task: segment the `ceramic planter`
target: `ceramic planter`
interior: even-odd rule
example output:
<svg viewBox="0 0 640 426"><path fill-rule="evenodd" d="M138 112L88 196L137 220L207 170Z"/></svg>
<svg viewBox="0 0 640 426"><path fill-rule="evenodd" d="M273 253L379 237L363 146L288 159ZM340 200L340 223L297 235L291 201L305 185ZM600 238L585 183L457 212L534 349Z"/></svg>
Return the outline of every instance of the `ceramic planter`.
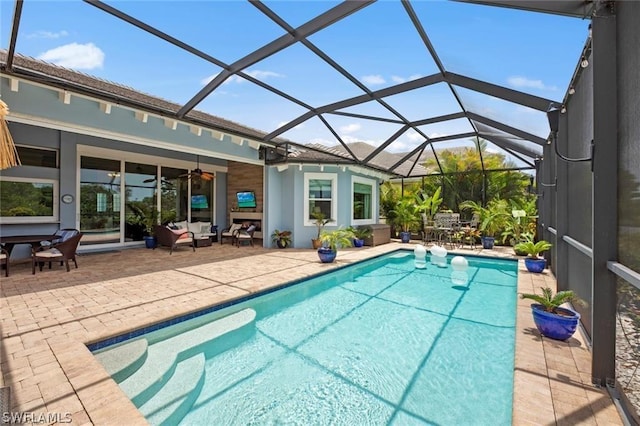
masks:
<svg viewBox="0 0 640 426"><path fill-rule="evenodd" d="M143 239L144 239L146 248L152 249L156 248L157 244L157 242L155 236L144 236Z"/></svg>
<svg viewBox="0 0 640 426"><path fill-rule="evenodd" d="M411 233L409 232L404 232L404 231L400 233L402 243L409 243L411 238Z"/></svg>
<svg viewBox="0 0 640 426"><path fill-rule="evenodd" d="M484 249L492 249L494 245L495 239L494 237L484 236L480 239L482 240L482 245Z"/></svg>
<svg viewBox="0 0 640 426"><path fill-rule="evenodd" d="M322 263L331 263L335 260L337 253L337 251L333 250L329 247L320 247L317 251L319 258Z"/></svg>
<svg viewBox="0 0 640 426"><path fill-rule="evenodd" d="M276 241L276 245L277 247L282 249L287 247L290 244L285 240L281 239L277 239Z"/></svg>
<svg viewBox="0 0 640 426"><path fill-rule="evenodd" d="M355 247L363 247L364 245L364 240L362 239L355 238L353 241L354 248Z"/></svg>
<svg viewBox="0 0 640 426"><path fill-rule="evenodd" d="M535 273L539 273L543 272L546 267L546 259L542 258L534 258L528 257L524 259L526 268L529 272Z"/></svg>
<svg viewBox="0 0 640 426"><path fill-rule="evenodd" d="M531 305L534 322L537 328L542 335L556 340L565 340L572 336L576 330L580 319L580 314L572 310L564 308L556 308L562 314L557 314L545 311L543 306L539 304L533 304Z"/></svg>

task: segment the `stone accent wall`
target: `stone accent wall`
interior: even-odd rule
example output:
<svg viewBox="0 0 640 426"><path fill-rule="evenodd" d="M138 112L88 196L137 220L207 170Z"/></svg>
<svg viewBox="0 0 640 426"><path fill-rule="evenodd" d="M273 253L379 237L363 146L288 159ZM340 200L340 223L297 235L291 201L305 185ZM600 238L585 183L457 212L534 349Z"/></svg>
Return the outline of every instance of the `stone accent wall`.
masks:
<svg viewBox="0 0 640 426"><path fill-rule="evenodd" d="M255 191L257 208L255 209L243 209L239 211L251 212L254 211L259 212L263 212L263 176L264 178L263 166L230 161L228 163L227 188L227 204L231 210L233 208L237 210L237 206L236 193L240 191Z"/></svg>

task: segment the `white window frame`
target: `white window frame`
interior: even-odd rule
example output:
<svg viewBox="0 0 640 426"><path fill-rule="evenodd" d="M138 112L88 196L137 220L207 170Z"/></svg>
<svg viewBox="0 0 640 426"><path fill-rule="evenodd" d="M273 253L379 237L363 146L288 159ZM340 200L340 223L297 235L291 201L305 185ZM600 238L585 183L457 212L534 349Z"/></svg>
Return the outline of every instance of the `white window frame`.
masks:
<svg viewBox="0 0 640 426"><path fill-rule="evenodd" d="M304 207L303 211L304 217L304 226L317 226L313 221L309 219L310 212L309 211L309 181L318 179L325 180L331 180L331 218L334 222L330 223L337 223L338 206L337 187L338 177L337 173L304 173Z"/></svg>
<svg viewBox="0 0 640 426"><path fill-rule="evenodd" d="M16 224L49 223L55 223L59 222L59 182L53 179L39 178L33 178L13 177L1 176L0 180L7 182L17 182L53 184L52 195L53 199L52 216L6 216L0 217L0 224Z"/></svg>
<svg viewBox="0 0 640 426"><path fill-rule="evenodd" d="M375 209L378 204L377 201L377 190L378 184L375 180L358 176L352 175L351 179L350 204L351 213L350 214L351 221L351 225L356 226L361 225L376 224L376 214ZM354 206L354 202L355 184L358 183L363 184L371 186L372 191L371 208L371 219L355 219L354 216L355 211L353 207Z"/></svg>

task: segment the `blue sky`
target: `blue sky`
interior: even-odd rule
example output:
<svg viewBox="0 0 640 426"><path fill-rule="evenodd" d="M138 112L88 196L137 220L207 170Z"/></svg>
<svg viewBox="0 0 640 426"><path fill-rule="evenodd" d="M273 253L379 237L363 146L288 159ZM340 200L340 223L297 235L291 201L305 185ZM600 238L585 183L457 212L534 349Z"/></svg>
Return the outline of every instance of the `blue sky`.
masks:
<svg viewBox="0 0 640 426"><path fill-rule="evenodd" d="M562 102L588 33L589 21L501 8L436 0L411 2L446 70ZM218 67L131 26L82 1L25 1L16 52L74 69L179 103L186 102L220 71ZM386 0L374 3L308 38L311 42L330 56L367 87L376 90L437 72L437 68L399 1ZM113 1L107 3L224 62L230 64L284 34L283 30L246 1L148 1ZM315 107L364 93L304 46L296 44L247 68L244 72ZM238 77L232 77L195 108L267 132L304 113L305 109ZM458 93L468 110L506 122L542 137L548 135L548 126L543 113L460 88ZM389 97L385 101L411 120L455 112L461 109L445 84L437 84L412 92ZM329 122L346 142L364 141L377 146L397 130L398 126L338 116L326 116ZM339 3L323 1L264 1L266 5L295 28ZM297 142L335 145L337 141L317 117L282 135ZM420 128L430 137L471 130L466 119ZM7 49L14 3L8 0L0 0L1 47ZM391 118L392 114L374 101L351 108L347 111ZM408 151L423 140L410 130L390 147L390 151Z"/></svg>

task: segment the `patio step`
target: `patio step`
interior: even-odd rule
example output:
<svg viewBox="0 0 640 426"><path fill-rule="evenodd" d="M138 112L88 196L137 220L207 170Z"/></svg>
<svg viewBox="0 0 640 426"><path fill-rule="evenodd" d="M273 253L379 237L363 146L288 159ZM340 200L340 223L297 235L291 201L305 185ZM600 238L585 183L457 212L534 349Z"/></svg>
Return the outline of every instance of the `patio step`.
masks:
<svg viewBox="0 0 640 426"><path fill-rule="evenodd" d="M144 363L147 357L147 353L148 343L146 339L140 338L125 343L114 348L109 349L94 355L116 382L120 382L124 380L140 368Z"/></svg>
<svg viewBox="0 0 640 426"><path fill-rule="evenodd" d="M227 350L243 342L255 332L255 322L256 312L252 309L245 309L228 316L181 333L149 346L145 363L136 371L119 384L121 388L138 408L148 401L164 386L174 373L177 363L200 353L204 354L205 358L209 358ZM221 339L215 344L209 343L224 335L226 339Z"/></svg>
<svg viewBox="0 0 640 426"><path fill-rule="evenodd" d="M151 425L176 425L189 411L198 397L204 384L205 372L205 357L203 353L200 353L177 364L174 373L166 384L161 388L159 392L143 405L139 409Z"/></svg>

